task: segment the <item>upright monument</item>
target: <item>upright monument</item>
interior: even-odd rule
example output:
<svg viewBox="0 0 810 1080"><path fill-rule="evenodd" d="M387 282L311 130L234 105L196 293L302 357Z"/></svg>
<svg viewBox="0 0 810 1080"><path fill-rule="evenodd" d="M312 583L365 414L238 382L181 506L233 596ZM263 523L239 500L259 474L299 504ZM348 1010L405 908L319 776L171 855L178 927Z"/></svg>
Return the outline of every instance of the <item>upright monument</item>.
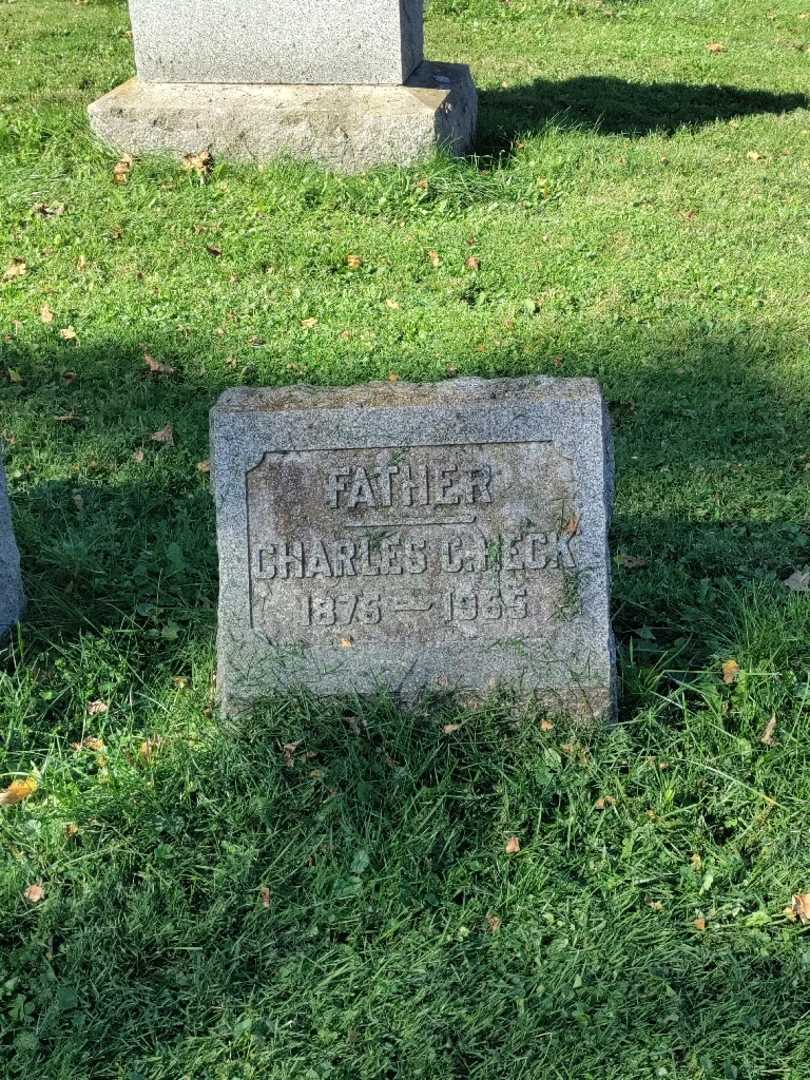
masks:
<svg viewBox="0 0 810 1080"><path fill-rule="evenodd" d="M2 460L0 457L0 642L4 639L11 628L22 616L25 605L20 570L20 560L12 526L10 507L7 495L6 482Z"/></svg>
<svg viewBox="0 0 810 1080"><path fill-rule="evenodd" d="M441 146L461 155L471 148L477 117L476 92L467 66L426 61L423 55L423 0L129 0L138 75L89 106L92 129L117 150L133 154L158 150L180 156L209 149L215 157L258 163L285 154L353 172L384 163L408 164Z"/></svg>
<svg viewBox="0 0 810 1080"><path fill-rule="evenodd" d="M212 447L220 568L218 686L225 709L238 710L280 690L302 685L319 694L367 693L382 688L411 697L425 690L457 690L479 696L497 687L536 697L550 710L589 719L612 715L615 697L615 662L610 620L608 530L613 493L610 425L598 385L590 379L530 378L497 380L461 379L433 385L379 383L344 389L297 388L227 390L212 412Z"/></svg>

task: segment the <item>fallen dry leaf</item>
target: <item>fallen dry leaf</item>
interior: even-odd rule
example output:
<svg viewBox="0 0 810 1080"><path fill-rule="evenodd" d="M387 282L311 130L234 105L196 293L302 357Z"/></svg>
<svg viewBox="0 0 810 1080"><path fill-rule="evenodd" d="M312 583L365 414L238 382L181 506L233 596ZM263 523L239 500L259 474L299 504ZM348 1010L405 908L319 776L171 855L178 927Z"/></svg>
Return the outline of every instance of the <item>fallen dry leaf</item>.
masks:
<svg viewBox="0 0 810 1080"><path fill-rule="evenodd" d="M448 723L443 726L442 729L443 734L447 735L452 734L458 731L463 726L458 723Z"/></svg>
<svg viewBox="0 0 810 1080"><path fill-rule="evenodd" d="M8 266L3 275L3 281L10 281L26 275L28 269L27 264L24 260L17 258L12 258Z"/></svg>
<svg viewBox="0 0 810 1080"><path fill-rule="evenodd" d="M141 449L136 449L132 455L132 460L138 463L144 462L145 457L145 452Z"/></svg>
<svg viewBox="0 0 810 1080"><path fill-rule="evenodd" d="M300 324L302 328L307 330L312 329L317 325L318 319L314 317L309 317L309 318L302 320Z"/></svg>
<svg viewBox="0 0 810 1080"><path fill-rule="evenodd" d="M363 263L362 257L352 254L346 255L346 262L349 269L358 269L362 267Z"/></svg>
<svg viewBox="0 0 810 1080"><path fill-rule="evenodd" d="M113 182L118 185L123 185L127 183L133 166L133 160L131 156L125 155L115 165L113 171Z"/></svg>
<svg viewBox="0 0 810 1080"><path fill-rule="evenodd" d="M212 244L206 245L206 250L209 255L216 258L222 256L222 249L216 245Z"/></svg>
<svg viewBox="0 0 810 1080"><path fill-rule="evenodd" d="M577 513L571 517L562 530L563 534L569 538L574 538L579 531L581 522L581 514Z"/></svg>
<svg viewBox="0 0 810 1080"><path fill-rule="evenodd" d="M706 49L709 53L717 55L726 51L726 47L723 43L717 42L711 42L706 44Z"/></svg>
<svg viewBox="0 0 810 1080"><path fill-rule="evenodd" d="M777 717L775 712L770 718L760 738L761 743L769 747L776 745L775 732L777 724Z"/></svg>
<svg viewBox="0 0 810 1080"><path fill-rule="evenodd" d="M510 855L519 853L521 849L519 838L514 835L507 840L505 847L505 852Z"/></svg>
<svg viewBox="0 0 810 1080"><path fill-rule="evenodd" d="M174 433L172 424L170 423L163 428L151 434L150 439L152 441L170 446L174 446Z"/></svg>
<svg viewBox="0 0 810 1080"><path fill-rule="evenodd" d="M29 886L25 889L23 895L26 900L32 904L41 902L45 897L45 891L42 885L38 883Z"/></svg>
<svg viewBox="0 0 810 1080"><path fill-rule="evenodd" d="M62 377L65 382L70 384L76 381L78 377L77 372L70 370L64 372Z"/></svg>
<svg viewBox="0 0 810 1080"><path fill-rule="evenodd" d="M802 572L797 570L784 580L783 584L792 591L799 592L806 592L810 591L810 572Z"/></svg>
<svg viewBox="0 0 810 1080"><path fill-rule="evenodd" d="M656 912L662 912L664 908L663 902L659 900L648 900L646 905Z"/></svg>
<svg viewBox="0 0 810 1080"><path fill-rule="evenodd" d="M480 268L480 260L476 255L471 255L466 261L465 265L467 269L474 271L478 271Z"/></svg>
<svg viewBox="0 0 810 1080"><path fill-rule="evenodd" d="M353 647L353 639L350 637L344 637L340 639L339 644L341 648L346 649Z"/></svg>
<svg viewBox="0 0 810 1080"><path fill-rule="evenodd" d="M753 162L757 162L763 160L764 156L755 150L751 150L746 155L748 159Z"/></svg>
<svg viewBox="0 0 810 1080"><path fill-rule="evenodd" d="M213 168L214 162L213 156L207 148L197 153L190 153L185 155L183 159L183 165L186 170L195 172L203 179L209 176Z"/></svg>
<svg viewBox="0 0 810 1080"><path fill-rule="evenodd" d="M389 298L385 300L386 307L392 310L397 310L400 308L400 304L394 298Z"/></svg>
<svg viewBox="0 0 810 1080"><path fill-rule="evenodd" d="M78 341L78 336L72 325L59 330L59 336L62 340L69 341Z"/></svg>
<svg viewBox="0 0 810 1080"><path fill-rule="evenodd" d="M492 913L487 913L486 918L487 925L491 933L495 933L502 927L502 917Z"/></svg>
<svg viewBox="0 0 810 1080"><path fill-rule="evenodd" d="M302 740L297 741L284 744L282 748L286 767L289 768L293 767L295 754L297 750L302 744Z"/></svg>
<svg viewBox="0 0 810 1080"><path fill-rule="evenodd" d="M696 930L701 931L705 931L707 924L706 919L702 917L699 917L694 920L693 924Z"/></svg>
<svg viewBox="0 0 810 1080"><path fill-rule="evenodd" d="M210 462L207 458L197 463L196 468L199 473L204 474L210 474Z"/></svg>
<svg viewBox="0 0 810 1080"><path fill-rule="evenodd" d="M78 752L84 750L89 750L96 753L105 751L105 744L100 738L92 736L87 736L80 741L71 744L73 750Z"/></svg>
<svg viewBox="0 0 810 1080"><path fill-rule="evenodd" d="M33 206L32 211L35 215L45 218L58 217L64 214L66 207L62 204L49 205L44 203L38 203Z"/></svg>
<svg viewBox="0 0 810 1080"><path fill-rule="evenodd" d="M265 909L269 909L271 902L271 894L270 889L266 886L260 886L260 893L262 904Z"/></svg>
<svg viewBox="0 0 810 1080"><path fill-rule="evenodd" d="M736 660L731 659L722 664L723 682L728 685L735 683L740 673L740 668Z"/></svg>
<svg viewBox="0 0 810 1080"><path fill-rule="evenodd" d="M175 374L176 369L157 360L149 354L147 352L144 356L144 363L147 367L150 374L161 375L170 375Z"/></svg>
<svg viewBox="0 0 810 1080"><path fill-rule="evenodd" d="M53 418L55 422L64 423L73 423L78 421L82 418L74 412L64 414L56 415Z"/></svg>
<svg viewBox="0 0 810 1080"><path fill-rule="evenodd" d="M609 795L605 795L596 800L594 805L596 809L603 810L610 806L615 805L616 799Z"/></svg>
<svg viewBox="0 0 810 1080"><path fill-rule="evenodd" d="M77 824L73 822L68 822L65 826L64 830L66 838L70 839L76 836L79 832L79 828Z"/></svg>
<svg viewBox="0 0 810 1080"><path fill-rule="evenodd" d="M7 788L0 793L0 805L7 806L15 805L29 798L38 789L38 781L33 777L27 777L22 779L12 781Z"/></svg>
<svg viewBox="0 0 810 1080"><path fill-rule="evenodd" d="M153 758L161 747L163 743L161 736L155 736L144 740L140 745L138 751L138 756L141 761L146 764L150 764Z"/></svg>
<svg viewBox="0 0 810 1080"><path fill-rule="evenodd" d="M88 704L87 709L88 715L93 716L103 715L109 711L109 704L102 700L98 699L93 701Z"/></svg>
<svg viewBox="0 0 810 1080"><path fill-rule="evenodd" d="M796 918L804 925L810 922L810 892L803 894L797 894L793 895L791 909Z"/></svg>
<svg viewBox="0 0 810 1080"><path fill-rule="evenodd" d="M441 264L442 261L440 256L437 251L431 249L427 252L427 256L431 264L434 268L438 268Z"/></svg>
<svg viewBox="0 0 810 1080"><path fill-rule="evenodd" d="M54 314L47 302L40 308L40 318L43 324L51 324L54 320Z"/></svg>
<svg viewBox="0 0 810 1080"><path fill-rule="evenodd" d="M690 865L696 872L700 871L703 865L703 861L702 856L698 853L693 853L690 857Z"/></svg>
<svg viewBox="0 0 810 1080"><path fill-rule="evenodd" d="M400 381L400 377L398 373L391 371L388 376L388 382L393 384Z"/></svg>
<svg viewBox="0 0 810 1080"><path fill-rule="evenodd" d="M429 182L427 177L423 177L418 181L415 182L415 187L420 190L425 191L429 188Z"/></svg>
<svg viewBox="0 0 810 1080"><path fill-rule="evenodd" d="M174 686L179 690L185 690L189 688L190 684L189 678L185 676L174 676L172 680Z"/></svg>
<svg viewBox="0 0 810 1080"><path fill-rule="evenodd" d="M555 730L555 725L550 721L546 719L542 719L540 723L540 727L541 731L546 732L551 732Z"/></svg>

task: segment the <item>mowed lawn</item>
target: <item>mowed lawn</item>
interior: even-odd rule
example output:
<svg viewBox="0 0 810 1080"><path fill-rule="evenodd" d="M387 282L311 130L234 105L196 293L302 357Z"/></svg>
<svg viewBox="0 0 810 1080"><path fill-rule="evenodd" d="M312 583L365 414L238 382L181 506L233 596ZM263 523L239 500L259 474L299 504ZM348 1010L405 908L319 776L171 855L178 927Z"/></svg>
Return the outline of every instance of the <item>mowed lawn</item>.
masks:
<svg viewBox="0 0 810 1080"><path fill-rule="evenodd" d="M470 62L482 95L479 157L343 178L289 162L258 170L219 163L207 178L165 162L136 160L125 184L114 183L115 158L89 137L85 105L133 73L126 5L108 0L0 0L0 428L30 602L26 624L0 654L0 787L28 780L29 798L0 810L0 1075L9 1080L417 1080L648 1080L807 1080L810 1066L810 744L810 87L810 7L807 0L434 0L427 10L428 55ZM407 711L388 701L277 700L236 723L217 716L212 687L217 583L206 413L223 387L528 374L597 376L615 422L614 612L623 673L620 724L609 732L574 730L498 700L469 713L444 700Z"/></svg>

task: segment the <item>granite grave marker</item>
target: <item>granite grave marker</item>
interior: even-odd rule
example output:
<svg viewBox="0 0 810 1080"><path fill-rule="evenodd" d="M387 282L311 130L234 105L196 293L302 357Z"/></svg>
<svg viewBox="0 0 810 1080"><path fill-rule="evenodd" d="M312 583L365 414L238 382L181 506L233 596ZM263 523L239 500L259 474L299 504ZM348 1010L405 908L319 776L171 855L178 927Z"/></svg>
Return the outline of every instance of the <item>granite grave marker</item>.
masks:
<svg viewBox="0 0 810 1080"><path fill-rule="evenodd" d="M410 698L431 687L481 695L500 685L538 698L551 709L587 718L610 716L616 692L609 608L609 562L607 536L612 495L612 460L609 421L595 381L533 378L498 380L460 379L434 385L384 383L344 389L238 389L226 391L212 411L212 447L220 568L218 685L225 710L236 711L278 690L302 685L319 694L368 693L383 687Z"/></svg>
<svg viewBox="0 0 810 1080"><path fill-rule="evenodd" d="M156 150L180 156L208 149L214 156L259 163L282 154L314 160L352 172L383 163L406 164L442 146L462 154L470 149L476 122L477 96L466 65L431 63L423 57L423 0L157 0L129 0L138 75L90 105L91 126L103 140L129 155Z"/></svg>
<svg viewBox="0 0 810 1080"><path fill-rule="evenodd" d="M0 459L0 640L4 639L13 625L17 623L22 616L25 605L20 570L20 560L13 530L4 469L1 457Z"/></svg>

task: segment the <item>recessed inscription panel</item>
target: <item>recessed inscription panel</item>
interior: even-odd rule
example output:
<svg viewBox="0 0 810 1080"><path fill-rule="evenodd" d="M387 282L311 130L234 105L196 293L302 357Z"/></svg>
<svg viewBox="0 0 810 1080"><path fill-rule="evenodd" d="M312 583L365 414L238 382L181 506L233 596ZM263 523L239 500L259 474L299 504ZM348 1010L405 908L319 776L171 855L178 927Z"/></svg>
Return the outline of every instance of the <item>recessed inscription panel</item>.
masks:
<svg viewBox="0 0 810 1080"><path fill-rule="evenodd" d="M351 648L377 644L432 645L536 639L560 620L577 614L578 592L576 475L574 465L550 441L268 453L246 476L250 624L274 643Z"/></svg>

